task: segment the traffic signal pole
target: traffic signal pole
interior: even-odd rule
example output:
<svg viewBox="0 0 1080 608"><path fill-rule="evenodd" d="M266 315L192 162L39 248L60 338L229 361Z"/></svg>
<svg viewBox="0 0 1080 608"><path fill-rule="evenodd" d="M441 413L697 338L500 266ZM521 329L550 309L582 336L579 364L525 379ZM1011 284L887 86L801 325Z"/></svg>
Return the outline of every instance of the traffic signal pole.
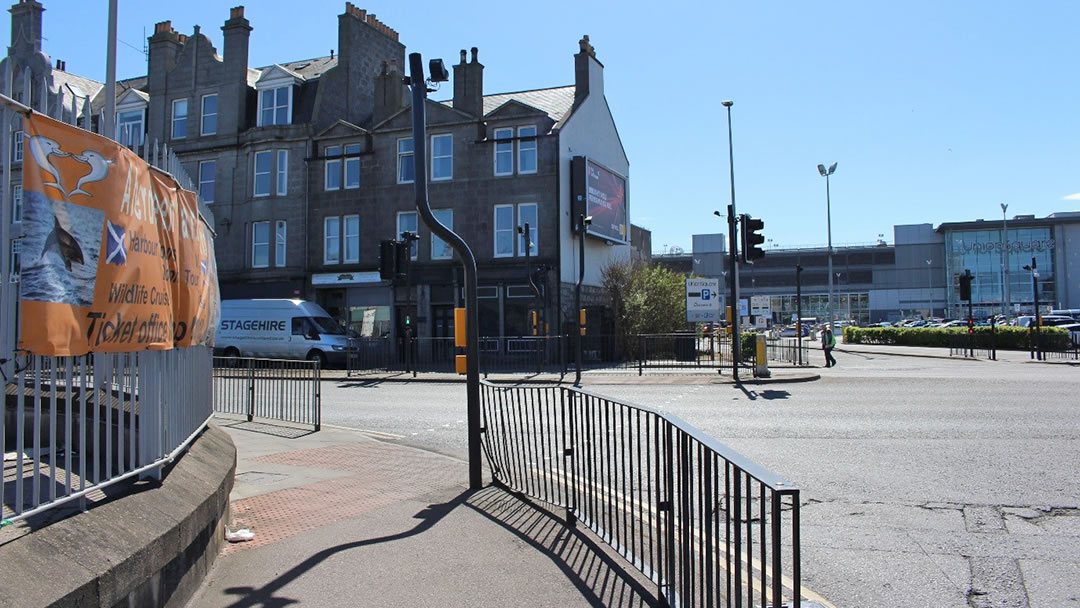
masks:
<svg viewBox="0 0 1080 608"><path fill-rule="evenodd" d="M481 417L479 372L477 274L476 258L464 239L441 223L432 212L427 192L426 107L427 86L423 71L422 56L418 53L413 53L409 55L410 69L409 83L412 93L412 127L414 147L414 173L415 206L428 228L440 238L448 243L461 258L465 273L466 343L467 416L468 430L468 460L470 488L475 490L483 488L481 452Z"/></svg>

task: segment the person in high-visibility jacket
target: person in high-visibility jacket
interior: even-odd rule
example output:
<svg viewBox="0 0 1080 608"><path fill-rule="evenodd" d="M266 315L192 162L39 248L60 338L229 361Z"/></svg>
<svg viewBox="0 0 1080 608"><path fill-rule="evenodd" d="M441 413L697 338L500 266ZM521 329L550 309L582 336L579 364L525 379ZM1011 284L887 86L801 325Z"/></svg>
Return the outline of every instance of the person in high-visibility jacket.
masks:
<svg viewBox="0 0 1080 608"><path fill-rule="evenodd" d="M837 362L835 358L833 357L832 352L836 344L836 339L832 332L830 327L826 326L823 332L821 341L826 361L825 367L835 366Z"/></svg>

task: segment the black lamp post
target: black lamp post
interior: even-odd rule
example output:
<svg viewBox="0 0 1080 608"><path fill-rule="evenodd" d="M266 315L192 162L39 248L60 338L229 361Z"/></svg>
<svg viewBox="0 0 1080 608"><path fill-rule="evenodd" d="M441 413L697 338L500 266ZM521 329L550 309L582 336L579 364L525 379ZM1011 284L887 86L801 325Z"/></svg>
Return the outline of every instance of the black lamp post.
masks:
<svg viewBox="0 0 1080 608"><path fill-rule="evenodd" d="M406 371L411 371L415 378L417 373L412 355L414 345L413 338L413 324L418 316L418 309L413 316L413 298L414 284L413 280L414 270L410 263L410 269L407 273L406 323L405 339ZM405 231L400 234L402 243L408 250L408 255L411 261L413 243L419 240L419 235L410 231Z"/></svg>
<svg viewBox="0 0 1080 608"><path fill-rule="evenodd" d="M1030 271L1032 278L1032 287L1034 310L1034 318L1033 322L1035 325L1034 333L1035 337L1035 352L1037 360L1043 360L1044 358L1041 346L1041 330L1040 332L1041 319L1039 311L1039 304L1037 280L1039 276L1037 268L1036 258L1032 257L1031 264L1023 267L1024 270Z"/></svg>
<svg viewBox="0 0 1080 608"><path fill-rule="evenodd" d="M802 266L798 264L796 266L796 286L797 292L796 296L797 302L797 314L796 329L798 344L798 363L801 367L803 363L801 357L802 352L801 347L802 330L801 323L801 274L804 270Z"/></svg>
<svg viewBox="0 0 1080 608"><path fill-rule="evenodd" d="M410 67L410 76L407 83L412 89L412 130L414 145L415 178L414 183L416 209L429 229L451 246L461 259L465 274L467 412L468 432L469 475L471 489L481 489L483 485L481 451L481 413L480 402L477 273L476 259L468 245L460 236L437 219L431 209L427 191L427 169L425 101L428 91L423 69L422 58L419 53L411 53L409 57ZM449 76L441 60L436 59L429 63L432 82L448 82Z"/></svg>

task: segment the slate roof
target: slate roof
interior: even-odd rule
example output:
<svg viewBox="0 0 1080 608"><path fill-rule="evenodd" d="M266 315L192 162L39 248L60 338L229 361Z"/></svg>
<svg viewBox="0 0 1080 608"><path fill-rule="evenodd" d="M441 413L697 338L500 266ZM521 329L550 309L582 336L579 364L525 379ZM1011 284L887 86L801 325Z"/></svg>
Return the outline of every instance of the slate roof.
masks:
<svg viewBox="0 0 1080 608"><path fill-rule="evenodd" d="M546 113L558 124L568 115L573 106L575 91L574 85L560 87L487 95L483 96L483 110L486 115L510 101L515 101L538 109ZM452 106L452 100L444 103Z"/></svg>
<svg viewBox="0 0 1080 608"><path fill-rule="evenodd" d="M325 72L336 65L338 60L338 56L325 56L317 58L302 60L287 63L277 64L289 71L295 73L305 80L309 80L320 76ZM256 69L260 76L264 71L273 67L273 65Z"/></svg>

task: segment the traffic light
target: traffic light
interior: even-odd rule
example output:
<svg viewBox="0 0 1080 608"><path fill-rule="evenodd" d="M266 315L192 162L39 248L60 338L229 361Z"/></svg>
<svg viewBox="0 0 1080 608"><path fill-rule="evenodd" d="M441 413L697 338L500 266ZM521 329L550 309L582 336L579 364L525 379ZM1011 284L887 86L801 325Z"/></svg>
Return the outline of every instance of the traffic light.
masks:
<svg viewBox="0 0 1080 608"><path fill-rule="evenodd" d="M765 252L761 245L765 242L765 238L760 232L764 226L764 222L758 218L753 218L748 215L744 214L740 216L742 245L741 259L743 263L748 263L752 264L754 260L764 257Z"/></svg>
<svg viewBox="0 0 1080 608"><path fill-rule="evenodd" d="M975 277L970 272L970 270L965 270L964 274L959 276L960 300L965 301L971 301L971 283Z"/></svg>
<svg viewBox="0 0 1080 608"><path fill-rule="evenodd" d="M397 242L393 240L384 240L380 242L380 277L382 280L391 281L395 279L396 271L396 260Z"/></svg>
<svg viewBox="0 0 1080 608"><path fill-rule="evenodd" d="M395 274L397 279L402 280L407 279L411 260L411 242L407 241L395 241Z"/></svg>

